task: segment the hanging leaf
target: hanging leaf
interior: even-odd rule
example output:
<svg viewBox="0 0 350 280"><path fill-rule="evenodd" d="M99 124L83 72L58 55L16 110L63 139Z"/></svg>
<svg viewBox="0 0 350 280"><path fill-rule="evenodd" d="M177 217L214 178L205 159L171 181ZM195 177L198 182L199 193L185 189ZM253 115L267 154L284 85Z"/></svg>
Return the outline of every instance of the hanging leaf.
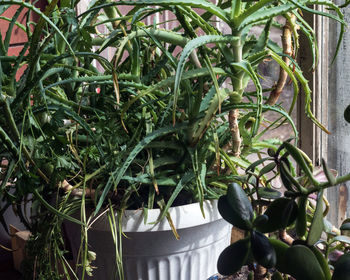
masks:
<svg viewBox="0 0 350 280"><path fill-rule="evenodd" d="M294 200L286 198L278 198L271 203L268 207L264 214L264 215L268 216L268 220L265 224L261 224L256 228L260 231L264 233L277 231L277 230L285 228L294 222L297 217L298 211L298 207Z"/></svg>
<svg viewBox="0 0 350 280"><path fill-rule="evenodd" d="M307 244L310 245L314 245L320 238L324 227L323 222L323 189L318 195L316 208L312 222L307 239Z"/></svg>
<svg viewBox="0 0 350 280"><path fill-rule="evenodd" d="M350 122L350 105L348 105L345 110L344 113L344 118L349 124Z"/></svg>
<svg viewBox="0 0 350 280"><path fill-rule="evenodd" d="M275 266L276 262L276 255L275 251L273 247L270 243L268 238L264 235L261 233L257 231L252 231L251 236L251 248L254 258L258 264L262 265L266 268L271 268Z"/></svg>
<svg viewBox="0 0 350 280"><path fill-rule="evenodd" d="M269 237L269 241L270 243L273 247L275 251L276 257L276 264L275 266L277 270L283 273L287 273L288 268L288 264L285 259L287 250L290 246L278 239L270 238Z"/></svg>
<svg viewBox="0 0 350 280"><path fill-rule="evenodd" d="M248 257L250 250L250 242L248 238L242 239L232 244L223 251L220 255L218 259L217 266L218 272L223 275L231 275L239 271L246 261Z"/></svg>
<svg viewBox="0 0 350 280"><path fill-rule="evenodd" d="M340 257L334 266L334 272L332 278L332 280L347 280L349 279L350 271L350 253L346 253Z"/></svg>
<svg viewBox="0 0 350 280"><path fill-rule="evenodd" d="M303 196L299 198L298 205L298 213L296 221L296 227L295 225L296 232L299 237L303 237L306 233L306 210L307 200L308 202L307 196Z"/></svg>
<svg viewBox="0 0 350 280"><path fill-rule="evenodd" d="M310 248L316 257L324 273L326 280L331 280L331 274L330 269L328 264L328 260L324 257L323 253L315 246L311 246L308 248Z"/></svg>
<svg viewBox="0 0 350 280"><path fill-rule="evenodd" d="M285 256L286 263L288 264L288 273L293 277L298 280L325 280L325 276L319 263L316 257L312 251L306 246L302 245L296 245L287 249Z"/></svg>
<svg viewBox="0 0 350 280"><path fill-rule="evenodd" d="M251 203L242 188L236 183L231 183L228 187L227 195L221 196L218 202L218 207L219 211L223 218L229 222L233 225L241 229L246 230L250 230L252 227L253 211Z"/></svg>

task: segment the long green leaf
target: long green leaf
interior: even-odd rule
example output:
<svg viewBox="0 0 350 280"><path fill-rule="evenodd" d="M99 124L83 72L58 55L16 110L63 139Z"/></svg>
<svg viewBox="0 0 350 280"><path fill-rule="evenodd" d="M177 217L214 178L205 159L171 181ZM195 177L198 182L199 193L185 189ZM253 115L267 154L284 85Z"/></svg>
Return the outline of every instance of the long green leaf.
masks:
<svg viewBox="0 0 350 280"><path fill-rule="evenodd" d="M182 74L184 70L185 64L188 58L193 51L199 47L209 43L227 43L236 42L240 40L240 38L235 36L210 35L205 35L196 38L187 43L181 54L181 56L177 67L174 85L174 93L173 116L173 120L175 123L175 115L180 84L182 79Z"/></svg>
<svg viewBox="0 0 350 280"><path fill-rule="evenodd" d="M308 235L307 240L307 244L311 246L315 244L316 242L320 240L323 229L323 188L319 193L317 197L317 203L316 208L309 232Z"/></svg>
<svg viewBox="0 0 350 280"><path fill-rule="evenodd" d="M96 215L100 209L107 196L108 192L112 189L113 185L116 188L122 177L125 173L128 168L138 154L149 144L155 139L157 138L180 130L187 126L186 122L175 126L170 126L164 127L155 131L148 135L136 145L124 162L120 167L111 173L111 175L106 184L96 207L95 214Z"/></svg>

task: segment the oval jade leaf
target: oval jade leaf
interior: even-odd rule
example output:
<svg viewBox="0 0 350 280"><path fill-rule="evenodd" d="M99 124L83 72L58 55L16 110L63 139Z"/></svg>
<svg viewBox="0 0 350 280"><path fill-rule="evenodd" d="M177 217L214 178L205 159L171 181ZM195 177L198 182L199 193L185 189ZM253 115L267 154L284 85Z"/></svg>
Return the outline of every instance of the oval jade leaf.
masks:
<svg viewBox="0 0 350 280"><path fill-rule="evenodd" d="M277 270L283 273L287 273L288 271L288 265L285 260L285 257L287 250L290 246L278 239L273 238L269 238L270 243L273 247L275 251L276 255L276 264L275 266Z"/></svg>
<svg viewBox="0 0 350 280"><path fill-rule="evenodd" d="M268 164L261 169L259 173L259 177L260 177L268 173L273 170L276 166L276 163L274 162L272 162Z"/></svg>
<svg viewBox="0 0 350 280"><path fill-rule="evenodd" d="M347 254L342 255L337 261L334 266L334 270L332 278L332 280L349 280L350 278L350 253L345 253Z"/></svg>
<svg viewBox="0 0 350 280"><path fill-rule="evenodd" d="M231 216L231 220L234 221L233 225L241 229L246 230L250 230L252 227L252 221L254 216L253 209L251 203L249 199L244 191L241 186L236 183L233 183L228 186L227 194L225 196L227 204L222 206L222 210L232 211L228 214ZM221 200L224 201L224 199ZM220 205L220 199L219 202ZM220 207L219 210L220 212Z"/></svg>
<svg viewBox="0 0 350 280"><path fill-rule="evenodd" d="M343 223L340 228L340 230L350 230L350 222L346 222L348 223Z"/></svg>
<svg viewBox="0 0 350 280"><path fill-rule="evenodd" d="M273 247L270 243L268 238L264 235L261 233L256 231L252 231L251 234L251 248L254 258L258 264L262 265L266 268L271 268L275 266L276 262L276 255L275 251Z"/></svg>
<svg viewBox="0 0 350 280"><path fill-rule="evenodd" d="M264 215L259 215L261 216L257 216L254 221L253 224L254 227L259 227L259 225L263 225L268 222L268 216Z"/></svg>
<svg viewBox="0 0 350 280"><path fill-rule="evenodd" d="M308 235L307 240L307 244L311 246L315 244L320 238L322 234L324 228L323 219L323 188L322 191L318 193L317 199L317 203L316 207L312 221Z"/></svg>
<svg viewBox="0 0 350 280"><path fill-rule="evenodd" d="M250 250L250 242L248 238L242 239L232 244L225 249L223 251L220 255L217 262L217 268L219 273L223 275L231 275L239 271L246 261L248 257Z"/></svg>
<svg viewBox="0 0 350 280"><path fill-rule="evenodd" d="M268 207L264 214L264 215L268 216L268 222L259 224L256 228L260 231L264 233L277 231L277 230L285 228L294 222L297 217L298 211L298 207L293 199L285 198L278 198L273 201Z"/></svg>
<svg viewBox="0 0 350 280"><path fill-rule="evenodd" d="M325 280L325 276L321 267L316 257L312 251L306 246L302 245L296 245L287 249L285 256L285 260L287 264L288 268L288 273L293 277L298 280Z"/></svg>
<svg viewBox="0 0 350 280"><path fill-rule="evenodd" d="M233 209L231 207L227 200L227 196L221 196L218 201L218 209L220 214L226 221L230 223L234 226L240 229L247 230L251 229L251 225L250 221L246 221L242 219L239 213Z"/></svg>
<svg viewBox="0 0 350 280"><path fill-rule="evenodd" d="M276 199L280 197L281 197L281 193L278 191L274 189L267 187L262 187L258 189L258 194L261 198L270 199Z"/></svg>
<svg viewBox="0 0 350 280"><path fill-rule="evenodd" d="M344 112L344 118L349 124L350 122L350 105L348 105Z"/></svg>

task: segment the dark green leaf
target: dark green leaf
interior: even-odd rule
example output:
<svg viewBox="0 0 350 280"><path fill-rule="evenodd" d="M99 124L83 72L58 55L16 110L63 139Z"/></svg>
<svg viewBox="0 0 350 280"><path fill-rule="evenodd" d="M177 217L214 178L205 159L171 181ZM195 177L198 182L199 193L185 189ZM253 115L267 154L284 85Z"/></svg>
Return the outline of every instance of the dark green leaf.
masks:
<svg viewBox="0 0 350 280"><path fill-rule="evenodd" d="M240 226L236 225L238 228L245 229L250 229L252 220L254 215L250 200L248 198L241 186L236 183L233 183L228 186L227 194L226 197L230 207L238 218L242 221ZM243 225L246 228L242 228Z"/></svg>
<svg viewBox="0 0 350 280"><path fill-rule="evenodd" d="M223 251L220 255L218 259L217 266L218 272L223 275L231 275L235 273L240 270L245 263L250 251L250 242L247 238L238 241L232 244Z"/></svg>
<svg viewBox="0 0 350 280"><path fill-rule="evenodd" d="M308 199L307 196L303 196L299 198L298 205L298 213L296 223L296 227L295 225L297 235L300 237L303 237L306 233L306 207Z"/></svg>
<svg viewBox="0 0 350 280"><path fill-rule="evenodd" d="M296 245L287 249L285 256L285 260L288 265L288 274L289 274L298 280L325 280L325 276L321 267L316 257L312 251L307 247L303 245Z"/></svg>
<svg viewBox="0 0 350 280"><path fill-rule="evenodd" d="M247 217L245 214L241 214L245 212L244 210L237 205L239 207L236 207L232 208L230 203L228 201L228 196L226 195L220 197L218 203L218 208L219 212L224 219L230 223L238 228L245 230L247 230L251 229L252 225L250 215L249 213Z"/></svg>
<svg viewBox="0 0 350 280"><path fill-rule="evenodd" d="M268 222L268 216L266 215L261 215L257 217L256 217L253 223L254 227L259 227L259 225L263 225Z"/></svg>
<svg viewBox="0 0 350 280"><path fill-rule="evenodd" d="M348 105L344 112L344 118L349 124L350 122L350 105Z"/></svg>
<svg viewBox="0 0 350 280"><path fill-rule="evenodd" d="M251 248L254 258L257 262L259 264L265 267L266 268L271 268L275 266L276 262L276 255L275 251L273 247L270 243L268 238L264 235L261 233L256 231L252 231L251 236Z"/></svg>
<svg viewBox="0 0 350 280"><path fill-rule="evenodd" d="M350 230L350 222L346 222L348 223L343 223L340 228L340 230Z"/></svg>
<svg viewBox="0 0 350 280"><path fill-rule="evenodd" d="M273 170L276 166L276 163L274 162L272 162L262 168L259 173L259 177L268 173Z"/></svg>
<svg viewBox="0 0 350 280"><path fill-rule="evenodd" d="M331 278L331 274L330 269L328 264L328 260L327 260L322 252L315 246L311 246L310 248L316 257L322 269L325 276L326 280L330 280Z"/></svg>
<svg viewBox="0 0 350 280"><path fill-rule="evenodd" d="M347 280L349 279L350 271L350 253L346 253L339 258L335 264L334 269L332 280Z"/></svg>
<svg viewBox="0 0 350 280"><path fill-rule="evenodd" d="M286 198L278 198L271 203L268 207L264 214L268 216L268 220L265 224L261 224L256 228L260 231L264 233L269 232L273 232L285 228L294 222L297 217L298 211L298 207L294 200Z"/></svg>

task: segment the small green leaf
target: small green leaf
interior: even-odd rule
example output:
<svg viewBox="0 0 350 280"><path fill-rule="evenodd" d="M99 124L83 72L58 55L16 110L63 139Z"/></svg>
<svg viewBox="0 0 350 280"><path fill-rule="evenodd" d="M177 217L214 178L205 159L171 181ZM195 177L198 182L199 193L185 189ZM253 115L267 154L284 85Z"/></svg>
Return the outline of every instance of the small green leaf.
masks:
<svg viewBox="0 0 350 280"><path fill-rule="evenodd" d="M337 261L334 266L334 271L333 275L332 280L347 280L349 279L350 271L350 253L345 253L347 254L342 255Z"/></svg>
<svg viewBox="0 0 350 280"><path fill-rule="evenodd" d="M218 259L217 266L218 272L223 275L231 275L235 273L240 270L245 263L250 251L250 242L248 238L242 239L232 244L223 251L220 255Z"/></svg>
<svg viewBox="0 0 350 280"><path fill-rule="evenodd" d="M246 171L253 171L254 173L255 168L259 165L266 161L267 160L272 160L273 158L266 157L268 158L264 158L256 161L249 165L246 169Z"/></svg>
<svg viewBox="0 0 350 280"><path fill-rule="evenodd" d="M325 280L325 276L321 267L316 257L312 251L306 246L302 245L296 245L291 247L286 251L285 256L285 260L288 265L288 273L293 277L298 280Z"/></svg>
<svg viewBox="0 0 350 280"><path fill-rule="evenodd" d="M314 245L320 238L324 227L323 222L323 189L318 195L316 208L312 222L307 239L307 244L310 245Z"/></svg>
<svg viewBox="0 0 350 280"><path fill-rule="evenodd" d="M281 193L278 191L271 188L265 187L263 188L259 188L258 190L258 194L261 198L272 199L276 199L280 197L281 197Z"/></svg>
<svg viewBox="0 0 350 280"><path fill-rule="evenodd" d="M271 268L275 266L276 262L276 255L275 251L273 247L270 243L268 238L264 235L261 233L257 231L252 231L251 236L251 248L254 258L258 264L262 265L266 268Z"/></svg>
<svg viewBox="0 0 350 280"><path fill-rule="evenodd" d="M276 166L276 163L274 162L272 162L268 164L261 169L259 173L259 177L260 177L268 173L273 170Z"/></svg>

